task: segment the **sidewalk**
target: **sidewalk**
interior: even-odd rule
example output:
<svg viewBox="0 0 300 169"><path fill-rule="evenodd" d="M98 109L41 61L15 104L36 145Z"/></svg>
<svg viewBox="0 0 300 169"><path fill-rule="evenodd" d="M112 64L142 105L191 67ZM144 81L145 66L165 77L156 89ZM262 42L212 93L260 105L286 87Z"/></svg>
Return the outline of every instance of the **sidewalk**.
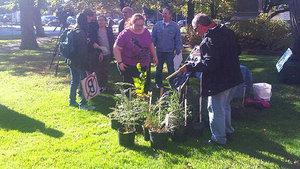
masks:
<svg viewBox="0 0 300 169"><path fill-rule="evenodd" d="M20 25L0 25L0 36L20 36L21 34L21 29ZM46 35L49 36L56 36L60 34L60 28L57 28L54 32L55 27L49 26L44 26L44 30Z"/></svg>

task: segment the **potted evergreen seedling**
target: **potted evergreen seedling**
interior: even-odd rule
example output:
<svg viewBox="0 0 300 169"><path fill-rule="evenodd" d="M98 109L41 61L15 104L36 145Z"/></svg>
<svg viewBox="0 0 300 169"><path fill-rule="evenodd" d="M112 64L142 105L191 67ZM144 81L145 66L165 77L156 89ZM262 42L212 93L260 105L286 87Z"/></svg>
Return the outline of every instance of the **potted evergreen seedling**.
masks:
<svg viewBox="0 0 300 169"><path fill-rule="evenodd" d="M149 104L149 109L146 120L144 126L144 127L149 129L150 138L150 142L152 147L158 149L162 149L166 148L168 140L168 131L166 127L163 123L164 120L167 112L165 107L166 105L165 99L166 95L163 95L162 97L158 99L158 101L154 104Z"/></svg>
<svg viewBox="0 0 300 169"><path fill-rule="evenodd" d="M171 139L176 142L182 142L186 140L187 126L187 117L188 117L190 113L189 109L187 105L186 99L182 100L181 100L179 92L173 91L169 93L167 100L167 114L163 123L164 123L167 129L170 133Z"/></svg>
<svg viewBox="0 0 300 169"><path fill-rule="evenodd" d="M117 121L121 123L121 127L118 129L119 143L120 145L125 146L130 146L134 145L135 131L136 131L135 126L137 126L141 120L145 118L145 112L143 112L145 106L148 106L148 103L138 98L132 97L132 88L130 87L126 89L122 88L120 94L116 94L117 101L112 113L109 114L110 118ZM124 83L118 83L118 85L124 86Z"/></svg>

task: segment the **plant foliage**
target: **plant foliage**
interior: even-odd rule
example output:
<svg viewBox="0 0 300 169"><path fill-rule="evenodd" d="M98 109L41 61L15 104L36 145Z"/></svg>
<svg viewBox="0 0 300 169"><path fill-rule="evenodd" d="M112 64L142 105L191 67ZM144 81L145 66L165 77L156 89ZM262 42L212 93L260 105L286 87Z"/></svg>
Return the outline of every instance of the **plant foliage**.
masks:
<svg viewBox="0 0 300 169"><path fill-rule="evenodd" d="M291 40L291 32L289 27L287 23L283 21L277 20L269 20L267 14L262 14L255 19L248 21L240 21L235 23L230 26L234 30L238 37L242 47L242 49L247 50L252 49L261 50L265 50L280 51L285 49L290 46Z"/></svg>
<svg viewBox="0 0 300 169"><path fill-rule="evenodd" d="M134 77L133 80L136 94L139 96L141 96L145 94L145 88L147 76L147 71L143 71L140 63L139 62L136 66L138 71L140 74L140 76L138 77Z"/></svg>
<svg viewBox="0 0 300 169"><path fill-rule="evenodd" d="M109 114L110 118L116 120L121 123L124 127L124 131L126 132L134 130L135 126L139 124L145 117L147 108L148 108L148 102L146 101L141 97L133 97L132 95L133 91L132 86L131 84L123 83L117 83L117 87L118 86L120 90L120 94L115 94L115 95L117 99L116 105L113 109L112 107L113 112Z"/></svg>
<svg viewBox="0 0 300 169"><path fill-rule="evenodd" d="M173 131L179 128L180 127L185 125L185 121L186 117L190 115L191 113L189 110L189 106L188 108L187 106L185 111L184 99L181 99L180 97L180 93L176 91L171 91L168 96L167 103L167 111L168 113L166 114L164 122L163 122L168 130L169 131ZM186 110L186 115L185 113Z"/></svg>

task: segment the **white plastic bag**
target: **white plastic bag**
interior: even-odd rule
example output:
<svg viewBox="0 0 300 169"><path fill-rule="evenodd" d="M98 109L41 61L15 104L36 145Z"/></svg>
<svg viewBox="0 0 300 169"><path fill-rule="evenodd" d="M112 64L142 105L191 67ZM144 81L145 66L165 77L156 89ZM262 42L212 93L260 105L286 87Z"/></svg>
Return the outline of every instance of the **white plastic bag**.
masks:
<svg viewBox="0 0 300 169"><path fill-rule="evenodd" d="M180 53L177 55L176 54L173 60L174 64L174 66L175 71L179 68L181 63L183 59L182 56L182 52Z"/></svg>
<svg viewBox="0 0 300 169"><path fill-rule="evenodd" d="M253 86L253 90L255 99L270 101L270 100L272 93L271 91L272 87L270 84L266 83L254 83Z"/></svg>

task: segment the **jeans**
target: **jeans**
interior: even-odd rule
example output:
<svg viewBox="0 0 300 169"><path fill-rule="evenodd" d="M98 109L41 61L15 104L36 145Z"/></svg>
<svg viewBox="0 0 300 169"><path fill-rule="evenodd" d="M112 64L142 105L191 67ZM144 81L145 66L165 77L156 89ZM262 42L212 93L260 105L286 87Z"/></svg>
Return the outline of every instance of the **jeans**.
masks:
<svg viewBox="0 0 300 169"><path fill-rule="evenodd" d="M77 89L79 89L78 93L81 100L80 101L79 105L85 105L87 102L83 94L82 89L80 83L80 81L86 77L86 75L85 71L82 70L75 67L71 65L69 66L71 77L70 87L69 104L72 105L77 105L76 98L76 93Z"/></svg>
<svg viewBox="0 0 300 169"><path fill-rule="evenodd" d="M235 131L231 124L231 108L230 103L233 98L237 86L233 87L216 95L210 96L208 98L208 104L207 108L209 113L209 121L211 133L211 139L216 142L220 144L226 144L226 134L231 134Z"/></svg>
<svg viewBox="0 0 300 169"><path fill-rule="evenodd" d="M156 71L155 80L158 87L161 87L162 85L162 76L163 64L166 63L167 65L168 70L168 74L172 74L175 71L174 66L174 60L173 62L174 57L174 53L172 52L157 52L158 62L158 66L157 64Z"/></svg>

